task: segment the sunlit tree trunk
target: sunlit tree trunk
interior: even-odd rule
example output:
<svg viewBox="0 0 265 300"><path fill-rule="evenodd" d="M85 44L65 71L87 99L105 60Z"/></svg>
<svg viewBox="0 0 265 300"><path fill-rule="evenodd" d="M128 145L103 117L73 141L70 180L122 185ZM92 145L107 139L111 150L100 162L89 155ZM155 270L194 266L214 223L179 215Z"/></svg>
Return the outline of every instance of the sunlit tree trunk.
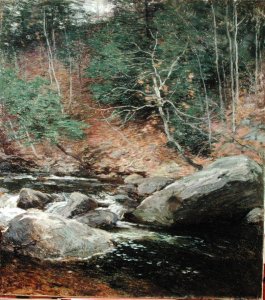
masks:
<svg viewBox="0 0 265 300"><path fill-rule="evenodd" d="M46 19L46 15L44 10L43 19L43 28L44 34L46 41L48 52L49 66L51 70L51 72L55 81L57 89L58 95L61 96L61 94L60 85L56 75L55 68L54 64L53 55L50 43L47 31Z"/></svg>
<svg viewBox="0 0 265 300"><path fill-rule="evenodd" d="M232 130L233 134L235 132L236 124L235 120L236 120L235 101L235 92L234 88L235 84L234 75L234 67L233 52L232 39L230 34L229 17L229 12L228 1L226 4L226 28L227 36L229 44L229 51L230 71L230 78L231 92L231 96L232 116Z"/></svg>
<svg viewBox="0 0 265 300"><path fill-rule="evenodd" d="M259 67L261 63L260 58L260 44L259 40L260 34L260 17L258 16L256 16L255 21L256 21L255 32L255 92L257 95L259 84L259 79L260 67Z"/></svg>
<svg viewBox="0 0 265 300"><path fill-rule="evenodd" d="M216 19L215 10L213 2L211 4L213 18L214 36L214 40L215 56L215 60L217 76L218 82L219 94L220 106L221 118L223 121L224 117L224 106L222 90L222 84L220 75L219 62L219 53L218 49L217 32L217 26Z"/></svg>
<svg viewBox="0 0 265 300"><path fill-rule="evenodd" d="M239 88L240 90L239 83L239 65L238 46L238 25L239 27L238 20L237 5L238 5L236 1L233 2L234 23L234 46L235 66L235 97L234 102L235 100L234 107L233 128L233 132L234 134L236 130L237 116L237 111L239 103Z"/></svg>
<svg viewBox="0 0 265 300"><path fill-rule="evenodd" d="M209 101L206 84L205 83L204 77L200 60L199 55L196 53L199 69L201 80L203 84L203 86L205 97L205 105L207 117L208 135L208 140L210 151L212 147L212 126L211 115L209 105Z"/></svg>

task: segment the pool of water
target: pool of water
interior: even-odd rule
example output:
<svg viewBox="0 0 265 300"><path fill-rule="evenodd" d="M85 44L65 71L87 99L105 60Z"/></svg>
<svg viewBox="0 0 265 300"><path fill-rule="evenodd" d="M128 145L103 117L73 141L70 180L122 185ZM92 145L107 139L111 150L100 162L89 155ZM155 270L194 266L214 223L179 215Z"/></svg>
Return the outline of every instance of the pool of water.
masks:
<svg viewBox="0 0 265 300"><path fill-rule="evenodd" d="M262 261L262 233L253 226L228 226L220 228L194 228L166 231L162 229L149 227L124 221L119 221L116 228L110 230L116 246L114 250L104 255L95 257L85 262L58 265L34 261L27 258L18 257L2 254L1 263L2 268L0 286L2 293L96 296L192 296L239 297L259 297L261 293ZM100 195L100 193L111 194L116 187L114 183L103 183L95 179L77 178L42 177L9 175L0 179L0 187L6 187L15 194L23 187L29 187L47 192L67 193L78 191L88 194Z"/></svg>

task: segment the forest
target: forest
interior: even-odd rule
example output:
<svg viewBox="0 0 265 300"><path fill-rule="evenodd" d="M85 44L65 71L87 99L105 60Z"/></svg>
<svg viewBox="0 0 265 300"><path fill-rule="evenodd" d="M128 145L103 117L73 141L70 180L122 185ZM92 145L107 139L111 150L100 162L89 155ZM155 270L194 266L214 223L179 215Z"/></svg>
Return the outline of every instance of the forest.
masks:
<svg viewBox="0 0 265 300"><path fill-rule="evenodd" d="M265 37L265 0L0 0L0 7L0 233L0 261L1 273L0 294L27 294L98 296L148 296L169 297L176 296L259 297L261 293L262 255L265 146L265 86L264 69ZM26 268L27 284L23 279L22 266ZM58 270L64 270L68 275L64 279ZM148 274L156 274L151 280Z"/></svg>

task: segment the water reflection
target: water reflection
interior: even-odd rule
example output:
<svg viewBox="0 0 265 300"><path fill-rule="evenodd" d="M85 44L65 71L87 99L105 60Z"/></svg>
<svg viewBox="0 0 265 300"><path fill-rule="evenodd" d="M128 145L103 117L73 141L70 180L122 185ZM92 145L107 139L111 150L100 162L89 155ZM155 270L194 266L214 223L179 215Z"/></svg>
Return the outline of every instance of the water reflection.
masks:
<svg viewBox="0 0 265 300"><path fill-rule="evenodd" d="M194 228L167 231L123 221L119 221L116 228L110 230L116 246L114 250L102 256L95 257L87 262L69 264L55 265L33 261L26 258L18 258L3 254L1 261L2 266L1 273L2 287L3 292L24 291L28 288L31 293L44 294L114 296L121 295L138 296L186 296L245 297L259 297L261 292L262 240L262 234L254 227L249 226L227 227L214 229ZM102 183L96 179L48 176L18 175L12 176L0 178L1 187L9 189L11 196L2 199L9 208L14 209L17 198L16 193L23 187L28 187L51 193L64 193L66 199L69 193L78 191L90 195L98 200L103 205L113 205L115 210L117 205L111 193L116 184L110 183ZM58 208L65 203L57 202L50 210ZM12 290L12 285L15 281L19 289ZM42 287L38 287L38 282L42 282ZM32 283L30 290L27 281ZM60 286L56 287L55 282L59 282ZM92 289L91 282L96 282ZM11 287L8 289L8 281Z"/></svg>

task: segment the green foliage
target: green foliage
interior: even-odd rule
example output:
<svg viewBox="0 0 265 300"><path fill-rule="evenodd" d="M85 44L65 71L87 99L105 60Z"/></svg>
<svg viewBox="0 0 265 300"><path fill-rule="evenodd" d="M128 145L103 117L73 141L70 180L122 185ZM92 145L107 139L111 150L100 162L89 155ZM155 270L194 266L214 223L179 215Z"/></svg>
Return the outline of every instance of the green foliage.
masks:
<svg viewBox="0 0 265 300"><path fill-rule="evenodd" d="M119 6L114 18L102 25L100 30L96 32L93 39L89 40L89 44L93 52L92 59L87 71L87 76L96 79L91 88L95 98L105 104L117 106L120 114L127 119L143 117L151 113L157 113L160 106L167 116L169 125L175 137L181 144L194 153L202 152L207 153L208 147L206 143L208 131L207 114L218 114L219 108L219 98L216 62L215 44L211 1L169 1L154 7L151 1L134 2L118 0ZM258 5L254 2L249 6L242 1L237 1L238 19L240 23L238 28L239 68L240 78L245 84L249 84L245 78L250 78L254 75L255 47L255 28ZM219 68L222 89L225 84L225 80L230 80L230 59L229 44L227 34L227 25L232 38L234 34L234 6L233 2L214 1L214 5L217 27L217 34L219 57ZM261 26L259 34L260 45L260 52L263 46L261 42L265 26ZM160 79L164 84L158 84L160 97L155 91L154 77L158 83ZM226 17L226 8L229 12Z"/></svg>
<svg viewBox="0 0 265 300"><path fill-rule="evenodd" d="M158 106L154 91L153 77L166 81L159 91L164 101L170 100L170 103L164 103L164 108L171 117L170 124L181 134L178 136L184 136L184 131L188 132L186 126L182 126L183 120L181 122L173 121L175 113L174 105L182 112L186 113L185 103L189 106L196 106L198 101L197 93L202 94L201 78L198 72L198 61L197 57L199 52L206 75L210 78L213 71L212 61L206 63L212 55L212 49L206 49L205 44L208 45L208 38L207 33L209 26L204 28L205 34L202 41L198 43L198 35L190 34L192 25L183 23L182 17L178 17L181 12L164 9L157 12L149 25L156 30L150 30L150 35L146 35L146 25L141 18L137 24L133 13L127 12L122 12L102 28L89 43L94 51L92 60L87 71L89 77L97 78L98 82L91 86L95 98L103 103L122 107L120 113L127 119L134 117L143 117L152 112L157 112ZM189 137L187 133L181 141L185 145ZM197 138L203 142L205 138L201 139L201 135ZM191 149L193 143L189 142L189 146ZM135 114L135 107L139 108ZM123 109L126 105L129 109ZM204 112L200 111L201 117ZM194 49L196 42L198 46Z"/></svg>
<svg viewBox="0 0 265 300"><path fill-rule="evenodd" d="M57 143L60 137L65 137L73 139L79 139L83 138L83 128L86 126L80 122L71 119L66 115L62 113L62 107L60 103L60 99L56 93L49 89L46 81L40 78L37 78L31 81L27 81L20 79L14 71L9 69L2 69L0 72L0 98L4 111L3 119L13 138L17 138L30 143L38 142L42 140L47 140L53 143Z"/></svg>
<svg viewBox="0 0 265 300"><path fill-rule="evenodd" d="M78 19L76 15L84 13L81 9L78 1L72 0L17 0L5 3L2 8L2 22L0 36L0 47L9 51L13 48L17 50L43 41L45 42L44 25L45 24L48 37L51 39L55 36L58 43L63 42L64 40L64 33L75 31L78 26Z"/></svg>

